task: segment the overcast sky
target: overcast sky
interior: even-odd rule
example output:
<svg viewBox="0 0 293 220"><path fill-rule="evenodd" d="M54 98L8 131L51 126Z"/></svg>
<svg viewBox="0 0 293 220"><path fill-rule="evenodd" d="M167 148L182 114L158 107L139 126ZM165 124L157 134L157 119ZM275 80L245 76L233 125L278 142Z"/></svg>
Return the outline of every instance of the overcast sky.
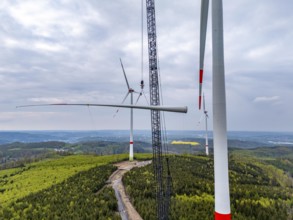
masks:
<svg viewBox="0 0 293 220"><path fill-rule="evenodd" d="M129 129L130 111L122 108L116 117L112 117L117 109L107 108L67 107L42 107L15 109L16 105L54 103L121 103L127 91L119 60L121 57L131 87L138 91L142 74L146 84L145 91L149 98L145 7L143 16L144 20L144 62L143 75L141 69L141 0L83 0L0 0L0 130L57 130ZM223 0L224 16L225 62L228 130L257 131L293 131L293 43L293 0L276 0ZM165 113L167 129L190 130L204 130L203 120L199 123L202 113L198 108L199 31L200 0L156 0L157 38L164 105L188 106L189 110L188 114ZM209 16L205 64L206 71L203 88L206 98L206 106L209 113L209 128L212 129L212 75L211 20ZM134 129L150 129L150 111L134 110ZM145 99L140 99L139 104L146 104ZM125 103L130 103L128 98Z"/></svg>

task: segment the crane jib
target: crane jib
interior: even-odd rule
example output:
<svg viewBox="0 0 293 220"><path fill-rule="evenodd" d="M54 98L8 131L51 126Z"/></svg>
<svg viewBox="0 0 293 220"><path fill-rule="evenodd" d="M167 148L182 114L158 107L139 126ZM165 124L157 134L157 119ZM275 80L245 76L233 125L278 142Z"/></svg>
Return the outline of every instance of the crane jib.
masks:
<svg viewBox="0 0 293 220"><path fill-rule="evenodd" d="M162 147L161 122L160 116L160 112L156 110L152 110L151 113L152 142L153 150L153 160L154 174L156 181L157 216L159 220L164 220L169 219L170 201L170 193L171 195L170 182L171 180L169 168L168 169L167 179L167 183L163 185L163 172ZM149 68L149 72L150 100L150 105L160 105L159 86L158 70L157 49L156 25L155 12L155 0L146 0L147 25L148 41ZM167 185L167 189L164 188L164 185ZM169 166L169 163L166 164Z"/></svg>

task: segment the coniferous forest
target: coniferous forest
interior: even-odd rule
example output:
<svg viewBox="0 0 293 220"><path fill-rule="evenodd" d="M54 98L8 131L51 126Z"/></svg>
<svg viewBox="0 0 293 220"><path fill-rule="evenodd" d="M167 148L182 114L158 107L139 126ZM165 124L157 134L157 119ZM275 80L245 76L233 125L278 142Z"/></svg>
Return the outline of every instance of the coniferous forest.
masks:
<svg viewBox="0 0 293 220"><path fill-rule="evenodd" d="M293 205L293 199L292 180L280 170L272 166L267 165L254 161L239 161L230 156L229 165L230 172L231 210L232 208L233 219L246 220L270 220L292 219ZM173 190L171 210L171 219L214 219L214 200L213 196L214 192L213 162L212 158L193 156L170 156L171 171L173 186ZM156 219L156 208L153 177L152 171L153 167L150 165L143 168L133 170L125 175L123 180L127 191L130 195L133 203L141 215L143 219Z"/></svg>
<svg viewBox="0 0 293 220"><path fill-rule="evenodd" d="M0 219L66 219L120 219L117 202L113 189L109 187L107 180L116 169L112 163L127 159L127 155L98 156L88 155L76 155L74 156L60 156L56 158L33 163L24 164L22 167L0 171ZM261 150L263 156L252 157L252 150L239 152L232 150L229 157L229 171L232 217L236 220L291 220L293 216L293 198L292 175L293 162L290 151L270 148ZM213 157L196 156L190 155L170 155L169 159L171 167L172 185L171 211L170 219L201 219L213 219L214 207L214 192ZM156 211L155 188L152 164L145 167L136 168L125 174L123 182L132 202L144 220L156 219ZM136 159L147 160L151 158L152 154L136 154ZM41 184L46 187L29 193L23 191L29 187L31 191ZM280 152L288 152L281 156ZM257 148L256 153L261 153Z"/></svg>
<svg viewBox="0 0 293 220"><path fill-rule="evenodd" d="M0 212L1 219L17 219L21 220L26 219L49 219L53 220L58 219L62 220L67 219L77 220L82 219L120 219L120 217L117 213L117 204L114 192L111 187L104 187L111 173L115 171L116 168L112 165L103 165L91 169L87 171L83 171L69 178L63 182L55 185L49 188L17 200L10 205L1 209Z"/></svg>

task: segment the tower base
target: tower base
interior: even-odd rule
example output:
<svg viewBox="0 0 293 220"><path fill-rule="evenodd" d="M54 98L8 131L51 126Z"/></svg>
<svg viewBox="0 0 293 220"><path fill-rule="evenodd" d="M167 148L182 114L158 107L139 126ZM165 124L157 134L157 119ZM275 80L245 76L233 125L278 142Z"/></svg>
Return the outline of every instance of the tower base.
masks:
<svg viewBox="0 0 293 220"><path fill-rule="evenodd" d="M231 220L231 214L222 214L215 212L214 215L215 218L213 219L218 220Z"/></svg>

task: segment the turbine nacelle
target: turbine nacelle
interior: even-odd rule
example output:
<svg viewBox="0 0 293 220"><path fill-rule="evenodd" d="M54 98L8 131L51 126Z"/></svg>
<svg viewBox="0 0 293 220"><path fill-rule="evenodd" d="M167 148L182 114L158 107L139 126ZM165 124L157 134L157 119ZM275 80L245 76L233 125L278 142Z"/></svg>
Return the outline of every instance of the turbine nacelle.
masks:
<svg viewBox="0 0 293 220"><path fill-rule="evenodd" d="M143 90L144 86L144 80L141 80L140 84L141 90L142 91L138 92L131 88L128 81L126 74L121 58L120 57L120 62L123 73L125 80L128 90L127 94L126 95L121 104L123 104L129 94L137 93L139 94L135 104L137 104L138 101L143 94L145 97L145 94ZM120 110L118 109L116 113ZM148 102L146 98L147 104ZM133 104L132 102L131 104Z"/></svg>
<svg viewBox="0 0 293 220"><path fill-rule="evenodd" d="M143 91L144 88L144 80L141 80L141 82L140 86Z"/></svg>

